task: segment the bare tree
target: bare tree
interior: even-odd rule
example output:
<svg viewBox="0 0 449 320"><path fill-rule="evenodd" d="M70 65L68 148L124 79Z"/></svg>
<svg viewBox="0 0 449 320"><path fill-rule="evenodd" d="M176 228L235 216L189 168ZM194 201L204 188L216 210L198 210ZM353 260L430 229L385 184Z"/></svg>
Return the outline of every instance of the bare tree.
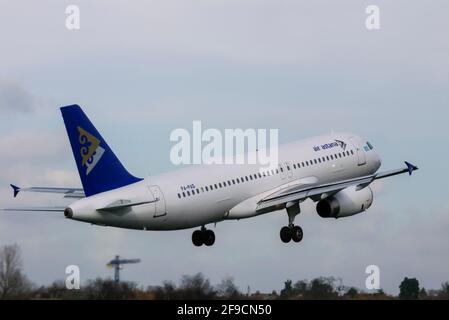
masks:
<svg viewBox="0 0 449 320"><path fill-rule="evenodd" d="M225 298L228 299L236 299L241 297L242 295L239 290L237 286L235 285L233 277L227 276L226 277L222 279L221 283L216 286L216 290L219 297Z"/></svg>
<svg viewBox="0 0 449 320"><path fill-rule="evenodd" d="M181 279L181 283L180 284L179 289L181 293L182 299L215 299L216 293L210 283L209 279L205 278L205 277L202 273L198 273L194 275L183 275Z"/></svg>
<svg viewBox="0 0 449 320"><path fill-rule="evenodd" d="M0 250L0 299L22 298L26 298L30 290L30 283L22 271L22 264L19 245L16 244L12 245L5 245Z"/></svg>

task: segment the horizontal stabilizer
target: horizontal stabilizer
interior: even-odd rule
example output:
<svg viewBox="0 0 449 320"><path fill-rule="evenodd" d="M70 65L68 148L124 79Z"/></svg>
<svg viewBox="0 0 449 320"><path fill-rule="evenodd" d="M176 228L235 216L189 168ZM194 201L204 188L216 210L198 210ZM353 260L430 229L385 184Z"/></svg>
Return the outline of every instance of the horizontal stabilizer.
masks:
<svg viewBox="0 0 449 320"><path fill-rule="evenodd" d="M120 200L115 201L105 207L103 207L96 210L101 211L113 211L117 210L145 204L153 203L157 201L159 201L159 199L148 201L133 202L129 200L120 199Z"/></svg>
<svg viewBox="0 0 449 320"><path fill-rule="evenodd" d="M13 208L5 208L0 210L9 211L30 212L64 212L64 211L66 207L17 207Z"/></svg>
<svg viewBox="0 0 449 320"><path fill-rule="evenodd" d="M12 184L9 185L13 188L13 194L14 198L17 196L20 191L20 188Z"/></svg>
<svg viewBox="0 0 449 320"><path fill-rule="evenodd" d="M28 192L49 193L53 193L64 194L64 198L83 198L85 197L84 190L81 188L71 188L49 187L31 187L21 188L11 184L11 186L13 189L13 194L15 198L17 196L19 192Z"/></svg>

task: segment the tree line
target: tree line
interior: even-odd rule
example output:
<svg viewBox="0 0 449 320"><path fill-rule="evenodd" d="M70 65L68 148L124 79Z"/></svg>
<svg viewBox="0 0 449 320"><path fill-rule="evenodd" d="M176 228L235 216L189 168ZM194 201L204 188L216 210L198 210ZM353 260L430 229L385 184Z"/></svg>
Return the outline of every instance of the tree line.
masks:
<svg viewBox="0 0 449 320"><path fill-rule="evenodd" d="M415 278L405 277L399 285L399 296L388 295L382 290L368 293L353 287L345 287L340 280L332 277L321 277L311 280L300 280L296 282L289 280L285 281L282 289L278 293L275 289L271 293L251 292L242 292L231 277L224 277L219 284L214 285L201 273L190 275L183 275L177 283L170 281L165 281L159 286L151 286L144 288L133 282L123 281L117 283L110 278L104 279L100 278L89 280L78 290L67 290L65 281L59 280L45 286L38 286L32 283L24 274L20 252L20 248L16 245L7 245L0 248L0 299L157 299L161 300L180 299L253 299L259 300L266 299L352 299L364 300L369 299L449 299L449 282L444 282L439 290L427 290L419 285L419 281Z"/></svg>

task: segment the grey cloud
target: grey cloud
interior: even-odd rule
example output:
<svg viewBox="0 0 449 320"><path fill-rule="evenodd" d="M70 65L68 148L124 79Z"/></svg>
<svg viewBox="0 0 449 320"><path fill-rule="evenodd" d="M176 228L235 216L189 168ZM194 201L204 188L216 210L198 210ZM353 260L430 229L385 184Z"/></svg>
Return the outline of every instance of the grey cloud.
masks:
<svg viewBox="0 0 449 320"><path fill-rule="evenodd" d="M36 103L36 98L22 86L18 83L13 81L8 81L2 80L0 83L0 110L6 111L21 112L30 112L33 110Z"/></svg>

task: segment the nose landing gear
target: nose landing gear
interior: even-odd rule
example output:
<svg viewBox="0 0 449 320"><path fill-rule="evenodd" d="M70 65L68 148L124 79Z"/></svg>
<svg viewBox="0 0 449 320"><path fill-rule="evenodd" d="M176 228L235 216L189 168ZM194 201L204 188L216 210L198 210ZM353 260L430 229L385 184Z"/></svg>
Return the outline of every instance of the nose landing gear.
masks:
<svg viewBox="0 0 449 320"><path fill-rule="evenodd" d="M295 226L293 222L295 218L300 212L300 207L298 202L293 202L291 203L287 203L286 208L289 220L289 225L281 228L280 233L280 237L282 242L287 243L292 240L298 243L303 239L303 231L301 227Z"/></svg>
<svg viewBox="0 0 449 320"><path fill-rule="evenodd" d="M213 231L207 229L203 226L200 230L195 230L192 234L192 241L195 246L202 246L203 244L207 246L211 246L214 244L215 240L215 235Z"/></svg>

